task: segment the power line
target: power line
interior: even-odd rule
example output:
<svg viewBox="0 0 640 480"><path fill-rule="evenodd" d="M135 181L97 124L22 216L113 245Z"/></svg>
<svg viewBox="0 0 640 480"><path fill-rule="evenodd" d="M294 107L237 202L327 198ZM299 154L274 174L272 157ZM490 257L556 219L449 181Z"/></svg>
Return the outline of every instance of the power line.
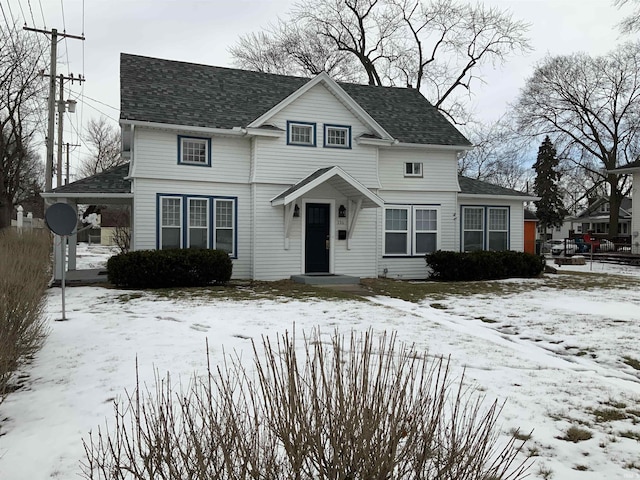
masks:
<svg viewBox="0 0 640 480"><path fill-rule="evenodd" d="M35 18L34 17L32 8L31 4L31 0L28 0L28 4L30 12L31 17L34 27L36 26Z"/></svg>
<svg viewBox="0 0 640 480"><path fill-rule="evenodd" d="M22 18L23 18L25 26L27 24L26 19L26 17L23 10L22 5L20 1L18 1L18 5L22 14Z"/></svg>
<svg viewBox="0 0 640 480"><path fill-rule="evenodd" d="M105 116L115 121L115 122L119 122L119 120L104 112L94 106L91 105L90 102L84 102L84 104ZM85 94L85 98L90 98L86 96Z"/></svg>
<svg viewBox="0 0 640 480"><path fill-rule="evenodd" d="M64 37L65 45L65 52L67 63L67 67L69 73L70 70L69 53L68 42L67 37ZM66 32L66 23L64 5L64 1L60 0L62 13L63 28L63 32L67 33Z"/></svg>
<svg viewBox="0 0 640 480"><path fill-rule="evenodd" d="M85 95L85 98L87 98L92 101L100 104L107 107L111 108L111 109L119 111L119 108L115 107L112 106L103 102Z"/></svg>
<svg viewBox="0 0 640 480"><path fill-rule="evenodd" d="M46 29L46 22L43 9L42 6L41 0L39 0L39 4L42 18L43 22L43 28ZM35 24L34 25L35 27Z"/></svg>

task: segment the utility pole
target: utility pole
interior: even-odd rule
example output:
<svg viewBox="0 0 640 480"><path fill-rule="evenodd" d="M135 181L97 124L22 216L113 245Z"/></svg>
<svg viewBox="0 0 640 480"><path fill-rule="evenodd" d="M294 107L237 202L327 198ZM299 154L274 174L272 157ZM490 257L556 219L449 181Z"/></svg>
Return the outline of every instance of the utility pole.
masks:
<svg viewBox="0 0 640 480"><path fill-rule="evenodd" d="M79 81L80 83L85 80L81 77L74 77L72 73L68 78L61 74L59 76L60 86L59 99L57 104L58 118L58 138L56 179L57 177L56 187L62 186L63 159L62 155L63 143L63 125L64 113L67 111L74 114L76 101L74 100L64 100L64 80Z"/></svg>
<svg viewBox="0 0 640 480"><path fill-rule="evenodd" d="M85 40L84 34L80 36L72 35L65 33L59 34L57 29L45 30L27 27L25 26L23 30L51 35L51 53L49 79L48 118L48 123L47 140L46 145L47 149L45 167L45 191L50 191L52 187L53 158L54 132L55 127L56 85L57 49L58 38L69 38Z"/></svg>

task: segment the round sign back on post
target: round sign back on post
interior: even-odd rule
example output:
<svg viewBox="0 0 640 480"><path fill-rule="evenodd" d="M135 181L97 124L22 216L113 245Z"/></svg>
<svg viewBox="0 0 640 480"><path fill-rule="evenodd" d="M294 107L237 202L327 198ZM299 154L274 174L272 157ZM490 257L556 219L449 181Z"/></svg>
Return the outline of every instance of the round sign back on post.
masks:
<svg viewBox="0 0 640 480"><path fill-rule="evenodd" d="M45 221L49 229L56 234L62 236L71 235L76 228L77 224L77 219L76 212L71 205L64 203L55 203L48 208L45 213Z"/></svg>
<svg viewBox="0 0 640 480"><path fill-rule="evenodd" d="M75 209L71 205L64 203L55 203L48 208L45 213L45 221L48 228L55 234L60 236L61 260L62 264L61 275L62 318L59 320L66 321L65 302L65 281L66 259L66 244L67 236L71 235L76 230L77 224L77 217Z"/></svg>

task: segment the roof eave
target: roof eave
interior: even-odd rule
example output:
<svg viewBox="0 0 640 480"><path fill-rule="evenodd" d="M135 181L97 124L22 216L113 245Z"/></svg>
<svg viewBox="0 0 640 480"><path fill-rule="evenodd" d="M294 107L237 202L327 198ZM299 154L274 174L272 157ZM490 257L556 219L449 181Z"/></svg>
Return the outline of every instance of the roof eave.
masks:
<svg viewBox="0 0 640 480"><path fill-rule="evenodd" d="M195 132L205 134L221 135L244 136L247 134L247 130L241 127L233 127L229 129L223 128L204 127L174 124L126 119L120 119L120 125L131 125L139 127L145 127L150 128L172 130L176 131Z"/></svg>
<svg viewBox="0 0 640 480"><path fill-rule="evenodd" d="M39 194L44 198L76 198L80 199L85 198L121 199L129 198L133 199L134 196L133 193L105 193L73 192L54 192L53 191Z"/></svg>
<svg viewBox="0 0 640 480"><path fill-rule="evenodd" d="M473 199L503 200L531 201L537 201L541 199L541 197L532 196L528 195L507 195L485 194L472 194L458 192L458 198Z"/></svg>
<svg viewBox="0 0 640 480"><path fill-rule="evenodd" d="M432 144L410 143L398 142L393 144L396 147L408 148L419 149L438 150L453 151L468 151L473 149L475 147L472 145L452 145Z"/></svg>

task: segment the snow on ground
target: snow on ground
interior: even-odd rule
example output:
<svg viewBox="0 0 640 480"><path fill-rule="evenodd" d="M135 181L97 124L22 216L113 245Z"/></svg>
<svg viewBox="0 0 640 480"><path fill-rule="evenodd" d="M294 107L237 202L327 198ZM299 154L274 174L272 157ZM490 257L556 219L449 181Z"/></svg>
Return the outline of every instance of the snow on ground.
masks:
<svg viewBox="0 0 640 480"><path fill-rule="evenodd" d="M410 342L434 355L451 355L454 371L459 375L463 368L489 399L507 400L501 419L504 434L517 427L523 432L534 431L527 450L536 456L530 477L569 480L640 479L640 372L623 362L625 355L640 361L640 290L634 269L596 264L597 275L625 272L634 288L604 288L585 291L570 288L550 288L541 280L527 280L525 292L502 295L472 295L433 302L412 303L381 296L362 301L293 300L289 299L222 300L199 297L171 299L153 293L91 287L68 288L66 298L68 322L51 322L51 333L43 349L26 371L30 377L25 388L9 396L0 407L0 478L12 480L77 477L83 457L82 440L113 417L113 401L134 388L136 358L141 380L152 385L155 371L188 381L192 374L206 369L205 343L208 339L213 364L221 361L225 353L239 352L243 359L251 359L250 341L273 336L295 329L299 337L319 325L324 333L356 331L396 331L400 341ZM104 247L79 246L79 265L101 266L111 254ZM587 428L594 437L576 444L560 439L571 425ZM626 420L598 421L595 412L614 408L629 415ZM59 318L60 289L49 290L48 317Z"/></svg>

